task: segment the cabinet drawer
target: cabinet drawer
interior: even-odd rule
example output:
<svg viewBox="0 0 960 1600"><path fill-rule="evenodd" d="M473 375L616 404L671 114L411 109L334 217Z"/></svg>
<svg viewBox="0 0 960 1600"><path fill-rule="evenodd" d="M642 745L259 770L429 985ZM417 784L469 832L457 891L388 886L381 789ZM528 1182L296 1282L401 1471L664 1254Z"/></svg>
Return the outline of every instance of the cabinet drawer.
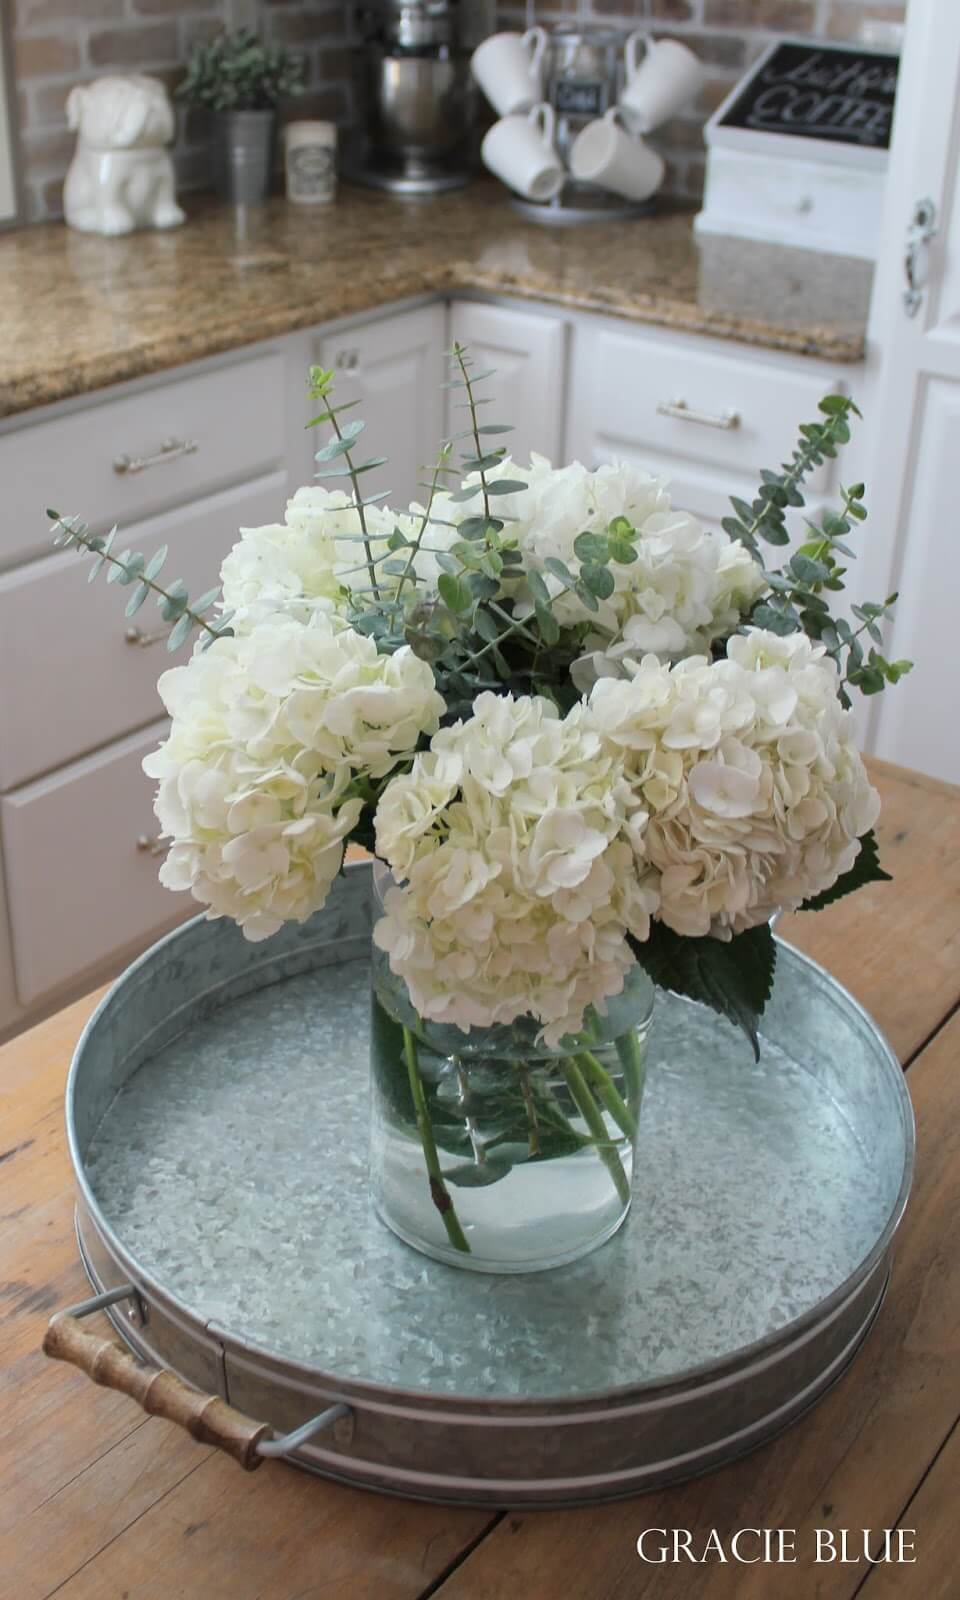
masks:
<svg viewBox="0 0 960 1600"><path fill-rule="evenodd" d="M123 525L241 479L249 479L282 462L285 453L283 364L280 355L270 354L241 361L215 371L177 377L131 395L121 395L0 435L0 480L5 488L0 516L0 567L35 557L45 549L46 507L81 516L93 526ZM196 446L189 454L162 448L171 441ZM117 470L127 457L133 468Z"/></svg>
<svg viewBox="0 0 960 1600"><path fill-rule="evenodd" d="M574 388L581 395L580 406L597 434L640 450L650 470L677 476L681 461L704 462L739 476L755 488L761 468L777 468L795 445L799 424L816 419L819 400L831 385L822 372L756 362L701 350L695 341L660 342L631 330L580 329L578 337L588 343L580 352ZM821 490L827 486L829 463L808 479L810 490Z"/></svg>
<svg viewBox="0 0 960 1600"><path fill-rule="evenodd" d="M165 733L165 723L159 724L0 800L0 820L17 991L20 1002L26 1006L175 920L179 906L185 912L194 902L163 889L157 879L159 858L137 845L138 838L153 839L158 827L152 811L153 783L142 774L141 761Z"/></svg>
<svg viewBox="0 0 960 1600"><path fill-rule="evenodd" d="M123 614L129 591L107 583L104 573L92 587L86 583L91 563L68 550L0 577L0 791L10 789L163 714L155 688L159 674L184 656L169 656L163 643L168 629L151 599L128 621ZM221 559L237 538L238 528L276 521L283 513L286 479L279 473L124 530L121 548L134 547L148 556L165 542L170 548L163 577L184 579L192 596L198 596L217 584ZM127 639L130 630L154 642L145 646Z"/></svg>

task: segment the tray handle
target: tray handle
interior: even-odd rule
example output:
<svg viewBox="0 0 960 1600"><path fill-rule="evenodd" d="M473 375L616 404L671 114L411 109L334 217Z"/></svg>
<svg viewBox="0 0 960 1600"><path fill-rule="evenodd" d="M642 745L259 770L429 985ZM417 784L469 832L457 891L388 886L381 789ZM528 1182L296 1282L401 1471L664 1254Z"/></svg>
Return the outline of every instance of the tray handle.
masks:
<svg viewBox="0 0 960 1600"><path fill-rule="evenodd" d="M270 1424L258 1422L235 1409L219 1396L208 1395L191 1388L173 1372L144 1364L115 1341L82 1329L80 1319L121 1300L138 1297L134 1285L127 1284L57 1313L51 1319L41 1345L46 1356L73 1364L99 1385L120 1391L138 1402L145 1412L185 1428L197 1441L220 1449L248 1471L256 1470L264 1459L283 1455L350 1412L346 1405L337 1403L289 1435L274 1439Z"/></svg>

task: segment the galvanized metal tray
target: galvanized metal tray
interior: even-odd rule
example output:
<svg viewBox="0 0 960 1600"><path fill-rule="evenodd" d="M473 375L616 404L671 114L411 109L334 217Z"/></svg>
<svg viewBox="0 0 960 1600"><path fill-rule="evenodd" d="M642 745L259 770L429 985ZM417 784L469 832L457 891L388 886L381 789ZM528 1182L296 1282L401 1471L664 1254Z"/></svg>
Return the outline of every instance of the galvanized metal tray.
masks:
<svg viewBox="0 0 960 1600"><path fill-rule="evenodd" d="M616 1238L574 1266L509 1278L466 1273L426 1259L396 1239L371 1212L366 1190L369 868L348 868L320 916L253 946L229 924L194 920L143 955L111 990L85 1029L70 1073L66 1114L77 1181L79 1249L95 1289L118 1292L109 1314L134 1351L288 1435L261 1447L330 1477L407 1496L500 1505L552 1505L623 1496L705 1470L750 1449L787 1425L818 1398L850 1362L882 1302L893 1236L907 1200L913 1161L912 1111L897 1061L867 1015L820 967L781 943L775 992L765 1017L760 1065L725 1022L674 996L657 1001L632 1216Z"/></svg>

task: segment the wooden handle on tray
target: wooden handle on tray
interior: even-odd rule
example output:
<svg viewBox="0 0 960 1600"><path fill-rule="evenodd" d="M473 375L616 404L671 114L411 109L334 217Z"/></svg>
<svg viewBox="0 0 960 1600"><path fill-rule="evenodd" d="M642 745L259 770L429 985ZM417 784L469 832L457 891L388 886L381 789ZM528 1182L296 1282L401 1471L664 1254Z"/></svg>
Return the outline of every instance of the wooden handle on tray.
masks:
<svg viewBox="0 0 960 1600"><path fill-rule="evenodd" d="M52 1317L43 1340L43 1351L49 1358L71 1362L99 1385L118 1390L138 1402L145 1412L184 1427L198 1442L214 1446L232 1457L247 1471L255 1470L263 1462L256 1446L272 1432L268 1424L259 1423L239 1412L221 1398L196 1391L171 1372L144 1365L118 1343L83 1328L79 1320L68 1312L61 1312Z"/></svg>

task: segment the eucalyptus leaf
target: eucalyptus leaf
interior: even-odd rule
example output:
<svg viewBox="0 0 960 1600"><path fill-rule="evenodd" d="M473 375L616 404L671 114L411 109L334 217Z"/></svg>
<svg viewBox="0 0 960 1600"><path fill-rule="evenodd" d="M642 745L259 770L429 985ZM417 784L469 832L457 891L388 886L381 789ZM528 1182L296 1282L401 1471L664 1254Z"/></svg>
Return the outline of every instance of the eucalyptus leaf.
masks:
<svg viewBox="0 0 960 1600"><path fill-rule="evenodd" d="M448 572L441 572L438 581L438 590L442 599L449 609L456 614L466 612L473 604L473 597L469 587L461 578Z"/></svg>
<svg viewBox="0 0 960 1600"><path fill-rule="evenodd" d="M189 613L185 613L176 621L166 641L166 647L168 651L173 652L186 642L195 624L194 619Z"/></svg>
<svg viewBox="0 0 960 1600"><path fill-rule="evenodd" d="M148 579L155 579L163 567L168 553L168 546L164 544L153 555L147 563L144 569L144 577Z"/></svg>

